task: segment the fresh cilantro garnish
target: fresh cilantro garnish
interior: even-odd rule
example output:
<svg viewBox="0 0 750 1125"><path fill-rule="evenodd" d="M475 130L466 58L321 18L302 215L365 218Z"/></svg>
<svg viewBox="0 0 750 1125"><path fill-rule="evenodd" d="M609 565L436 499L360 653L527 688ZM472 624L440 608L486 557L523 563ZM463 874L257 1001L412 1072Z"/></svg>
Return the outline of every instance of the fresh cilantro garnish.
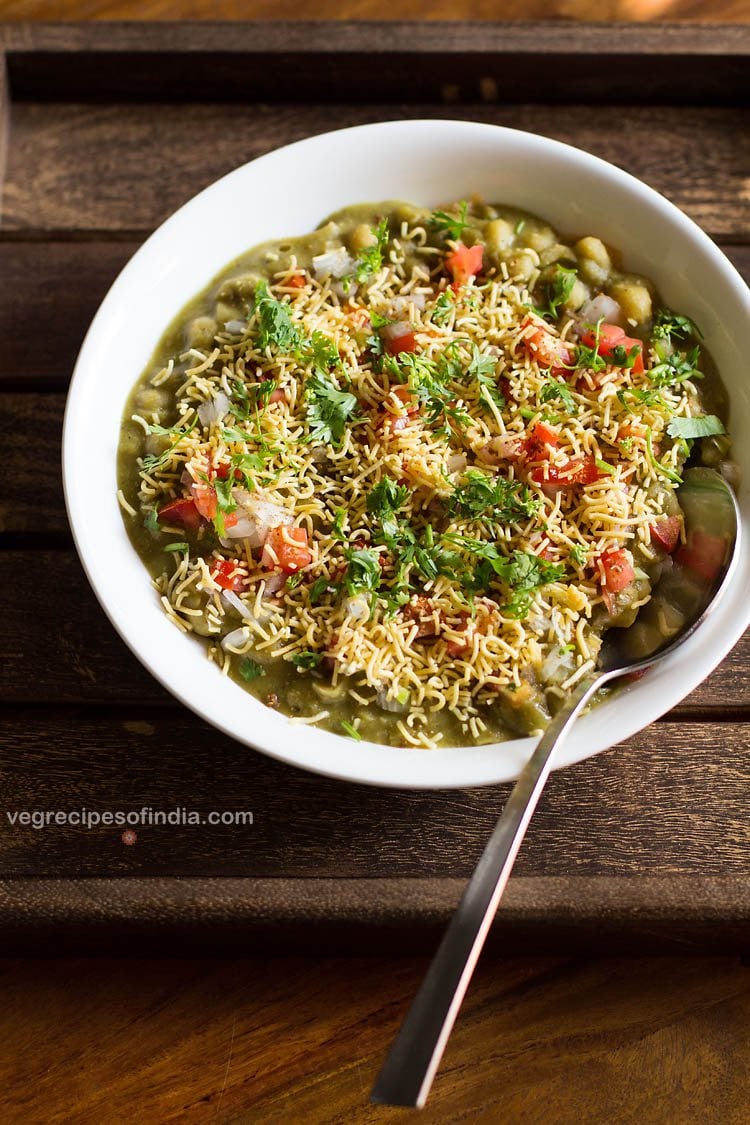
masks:
<svg viewBox="0 0 750 1125"><path fill-rule="evenodd" d="M307 671L316 669L322 661L322 654L310 650L306 650L295 654L291 658L291 663L299 669Z"/></svg>
<svg viewBox="0 0 750 1125"><path fill-rule="evenodd" d="M713 414L689 418L673 418L668 425L667 432L671 437L689 440L726 433L724 425L718 417Z"/></svg>
<svg viewBox="0 0 750 1125"><path fill-rule="evenodd" d="M700 353L697 345L687 353L674 352L649 370L648 377L655 386L659 387L670 386L681 383L689 379L701 379L705 376L697 367Z"/></svg>
<svg viewBox="0 0 750 1125"><path fill-rule="evenodd" d="M348 565L343 580L343 586L349 596L364 591L376 591L380 585L381 571L378 552L370 548L363 549L347 548L343 553Z"/></svg>
<svg viewBox="0 0 750 1125"><path fill-rule="evenodd" d="M559 316L560 307L566 302L571 293L577 277L577 272L575 268L568 268L556 263L554 272L551 278L546 284L547 306L537 310L541 315L555 319Z"/></svg>
<svg viewBox="0 0 750 1125"><path fill-rule="evenodd" d="M655 390L651 390L643 388L623 388L617 391L617 397L620 402L628 412L633 413L632 409L627 403L626 398L629 397L642 405L663 407L666 405L661 395Z"/></svg>
<svg viewBox="0 0 750 1125"><path fill-rule="evenodd" d="M619 367L625 369L631 369L634 365L638 357L644 351L641 343L633 345L630 349L626 349L624 345L620 344L615 344L611 349L608 357L610 365Z"/></svg>
<svg viewBox="0 0 750 1125"><path fill-rule="evenodd" d="M522 218L517 221L517 222L514 228L514 232L517 236L521 234L526 224L526 220Z"/></svg>
<svg viewBox="0 0 750 1125"><path fill-rule="evenodd" d="M609 463L599 458L595 458L595 465L599 470L599 471L609 475L616 475L616 467Z"/></svg>
<svg viewBox="0 0 750 1125"><path fill-rule="evenodd" d="M395 370L408 381L409 387L424 407L423 416L428 425L442 424L436 432L447 439L453 429L466 427L472 419L461 406L456 404L456 395L447 385L461 369L453 345L436 360L414 353L401 353Z"/></svg>
<svg viewBox="0 0 750 1125"><path fill-rule="evenodd" d="M469 470L466 474L463 483L457 487L448 499L448 511L451 516L461 515L471 519L489 522L513 522L530 517L538 509L538 500L534 498L525 485L499 476L493 476L478 470Z"/></svg>
<svg viewBox="0 0 750 1125"><path fill-rule="evenodd" d="M582 544L576 544L570 549L569 556L577 566L584 566L588 558L588 550L586 546Z"/></svg>
<svg viewBox="0 0 750 1125"><path fill-rule="evenodd" d="M341 720L340 725L344 732L352 738L358 741L362 741L362 736L356 728L351 723L346 720Z"/></svg>
<svg viewBox="0 0 750 1125"><path fill-rule="evenodd" d="M460 240L464 230L470 225L467 218L468 206L467 201L462 201L457 205L458 215L441 210L433 211L428 219L429 225L442 232L450 239L456 241Z"/></svg>
<svg viewBox="0 0 750 1125"><path fill-rule="evenodd" d="M245 657L239 664L239 672L242 678L247 682L266 675L266 671L263 666L249 657Z"/></svg>
<svg viewBox="0 0 750 1125"><path fill-rule="evenodd" d="M652 431L650 427L647 430L646 438L647 456L652 468L663 475L669 480L676 484L682 484L682 478L679 473L658 461L654 453Z"/></svg>
<svg viewBox="0 0 750 1125"><path fill-rule="evenodd" d="M147 454L141 460L141 466L139 471L141 476L149 475L166 463L172 453L186 436L190 434L197 424L197 414L193 419L189 426L183 430L175 428L169 432L178 434L177 440L159 455Z"/></svg>
<svg viewBox="0 0 750 1125"><path fill-rule="evenodd" d="M579 344L576 346L575 367L580 368L588 369L594 372L599 372L605 369L607 365L606 361L598 352L601 328L604 319L600 319L597 323L594 329L594 340L592 345Z"/></svg>
<svg viewBox="0 0 750 1125"><path fill-rule="evenodd" d="M339 390L329 377L317 373L306 380L307 418L310 428L309 440L321 441L326 444L341 445L348 424L357 406L357 399L353 394Z"/></svg>
<svg viewBox="0 0 750 1125"><path fill-rule="evenodd" d="M332 368L341 368L342 364L339 354L332 340L321 331L315 329L301 358L312 362L315 371L322 376L326 376Z"/></svg>
<svg viewBox="0 0 750 1125"><path fill-rule="evenodd" d="M402 507L409 495L409 489L405 486L397 485L390 477L383 477L367 495L367 511L382 518L397 511Z"/></svg>
<svg viewBox="0 0 750 1125"><path fill-rule="evenodd" d="M157 532L160 530L159 526L157 513L155 508L150 508L147 513L143 521L143 524L146 529L151 532Z"/></svg>
<svg viewBox="0 0 750 1125"><path fill-rule="evenodd" d="M541 387L539 398L542 403L560 400L564 409L569 415L575 415L579 411L572 393L566 382L558 382L553 380L546 383Z"/></svg>
<svg viewBox="0 0 750 1125"><path fill-rule="evenodd" d="M324 593L327 592L332 583L328 576L322 575L315 580L310 586L309 595L311 604L317 604Z"/></svg>
<svg viewBox="0 0 750 1125"><path fill-rule="evenodd" d="M263 349L271 345L284 354L293 354L299 351L302 341L301 329L292 322L289 303L275 299L271 294L268 285L265 281L258 281L254 293L254 309L258 319L258 344Z"/></svg>
<svg viewBox="0 0 750 1125"><path fill-rule="evenodd" d="M505 398L499 388L495 377L496 361L494 357L482 354L476 344L473 342L471 359L467 371L467 375L476 379L479 385L480 398L489 409L494 412L493 407L501 411L505 408L506 404Z"/></svg>
<svg viewBox="0 0 750 1125"><path fill-rule="evenodd" d="M344 523L346 519L346 509L342 507L336 509L333 523L331 529L330 534L333 539L340 542L346 541L346 534L344 528Z"/></svg>
<svg viewBox="0 0 750 1125"><path fill-rule="evenodd" d="M355 261L352 273L341 279L345 294L349 292L353 281L362 284L378 273L382 266L384 252L389 240L388 220L384 217L376 227L371 228L375 239L373 244L362 249Z"/></svg>
<svg viewBox="0 0 750 1125"><path fill-rule="evenodd" d="M225 515L234 511L238 507L232 495L233 478L230 476L223 480L216 478L213 486L216 494L217 508L214 518L214 525L217 535L223 537L226 531L225 524Z"/></svg>
<svg viewBox="0 0 750 1125"><path fill-rule="evenodd" d="M522 599L535 589L564 577L564 564L553 564L532 553L515 550L511 556L506 556L496 544L456 535L449 535L445 538L460 547L472 557L473 563L470 569L465 569L461 579L463 587L473 593L486 591L494 580L500 579L511 591L512 599L520 599L518 605L520 609Z"/></svg>
<svg viewBox="0 0 750 1125"><path fill-rule="evenodd" d="M294 589L301 584L305 576L303 571L296 571L298 572L288 575L286 582L286 590L290 590Z"/></svg>
<svg viewBox="0 0 750 1125"><path fill-rule="evenodd" d="M697 327L688 317L677 314L668 309L663 308L656 314L652 331L652 339L685 339L691 336L703 337Z"/></svg>
<svg viewBox="0 0 750 1125"><path fill-rule="evenodd" d="M167 552L189 551L189 543L182 541L180 542L172 542L163 546L163 550Z"/></svg>
<svg viewBox="0 0 750 1125"><path fill-rule="evenodd" d="M440 293L434 306L431 314L431 318L434 323L440 326L444 325L449 318L452 310L455 306L455 297L452 290L446 289Z"/></svg>

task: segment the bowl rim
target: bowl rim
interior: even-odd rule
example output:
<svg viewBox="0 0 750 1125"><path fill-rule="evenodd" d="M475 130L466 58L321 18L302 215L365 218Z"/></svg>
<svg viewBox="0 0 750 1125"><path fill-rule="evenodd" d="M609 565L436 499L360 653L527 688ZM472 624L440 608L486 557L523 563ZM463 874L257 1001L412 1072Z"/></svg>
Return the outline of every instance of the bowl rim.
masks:
<svg viewBox="0 0 750 1125"><path fill-rule="evenodd" d="M317 728L303 726L307 739L294 739L294 721L254 700L260 710L268 715L279 726L274 736L247 732L190 695L178 677L145 649L143 638L134 633L128 612L104 591L101 571L87 538L86 519L76 488L80 474L75 461L75 443L83 396L92 377L89 361L97 339L126 285L193 213L197 214L211 196L252 172L272 171L275 162L331 142L345 144L363 134L371 137L374 133L415 134L439 128L502 142L505 137L575 161L601 178L633 191L647 208L654 209L679 226L743 300L746 315L750 321L750 294L736 269L696 223L655 190L616 166L572 145L532 133L484 123L437 118L378 122L325 132L276 149L239 166L201 190L158 226L121 270L101 302L82 343L68 391L63 427L62 455L64 496L73 538L83 569L102 609L124 642L155 679L194 713L239 742L286 763L339 780L392 788L424 789L461 788L512 781L533 750L535 738L521 738L491 746L442 748L435 750L395 748L367 742L359 743ZM597 708L577 722L578 742L567 742L554 757L553 768L561 768L597 754L639 731L666 712L703 680L728 653L750 623L750 601L737 603L731 611L732 598L727 596L712 619L722 616L723 631L709 637L703 626L682 648L639 684L618 693L619 697L636 691L644 704L630 708L630 717L613 737L603 715L609 705ZM421 768L427 754L432 768L428 777ZM208 680L215 666L203 654ZM739 566L730 587L737 587L741 577ZM151 593L150 583L143 582L144 597ZM742 573L750 576L750 565L744 565ZM184 640L170 624L180 643Z"/></svg>

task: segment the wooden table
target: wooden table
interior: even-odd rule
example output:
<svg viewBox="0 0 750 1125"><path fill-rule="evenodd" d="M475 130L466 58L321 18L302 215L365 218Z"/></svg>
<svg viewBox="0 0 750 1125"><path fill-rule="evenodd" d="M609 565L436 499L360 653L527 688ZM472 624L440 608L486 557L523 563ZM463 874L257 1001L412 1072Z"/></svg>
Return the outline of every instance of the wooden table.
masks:
<svg viewBox="0 0 750 1125"><path fill-rule="evenodd" d="M395 115L459 116L516 125L569 139L622 164L673 198L717 238L741 270L750 267L745 110L748 37L744 29L623 28L615 43L607 28L464 28L403 27L395 43L391 27L192 28L7 28L0 34L7 53L4 186L0 230L0 426L6 467L0 498L0 559L6 591L0 783L4 809L236 808L254 811L252 830L144 828L130 847L115 829L1 827L0 948L7 953L213 956L209 962L5 962L0 1020L5 1021L7 1121L120 1120L137 1106L143 1120L364 1121L399 1117L365 1107L370 1081L422 970L424 956L449 915L508 789L429 794L390 793L333 783L279 765L239 747L178 708L124 649L93 599L70 545L57 465L65 387L82 333L106 287L148 231L199 187L260 151L322 129ZM740 1120L749 1084L740 1062L748 1009L747 973L726 954L748 951L748 638L678 710L621 747L552 779L493 932L495 951L539 953L542 960L486 961L451 1047L427 1120ZM590 960L589 953L663 951L723 953L715 962ZM295 68L295 100L279 96L279 54ZM519 79L531 66L539 73L534 103L518 102ZM260 960L224 963L215 956L254 951ZM331 960L332 952L369 953L371 960ZM606 78L610 105L595 97Z"/></svg>

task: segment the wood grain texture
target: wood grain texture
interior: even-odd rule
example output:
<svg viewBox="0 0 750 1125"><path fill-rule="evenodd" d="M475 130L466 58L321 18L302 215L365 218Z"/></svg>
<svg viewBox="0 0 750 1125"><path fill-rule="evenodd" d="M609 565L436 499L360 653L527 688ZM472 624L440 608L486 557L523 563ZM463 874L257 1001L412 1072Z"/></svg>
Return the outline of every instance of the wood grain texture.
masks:
<svg viewBox="0 0 750 1125"><path fill-rule="evenodd" d="M0 392L12 388L31 390L62 390L67 386L83 337L106 291L140 244L133 241L100 241L4 242L0 239L0 314ZM750 283L750 245L721 245L721 249ZM14 518L10 510L15 507L16 519L23 518L23 494L15 491L18 481L5 481L4 503L6 523ZM30 410L13 399L4 397L0 425L6 411ZM53 399L49 409L57 407L61 400Z"/></svg>
<svg viewBox="0 0 750 1125"><path fill-rule="evenodd" d="M427 876L439 878L469 874L509 791L509 786L455 791L391 791L324 779L261 756L231 740L187 713L129 707L115 715L84 709L47 710L41 727L34 722L35 708L6 709L0 716L0 784L4 808L12 810L87 810L99 814L151 809L171 814L179 823L161 823L147 812L135 846L122 846L123 823L94 823L90 828L54 823L43 829L4 818L0 845L0 876L193 875L360 879ZM744 723L663 722L579 766L555 773L546 789L518 863L518 874L569 879L586 875L749 875L750 855L748 728ZM253 824L211 824L211 813L253 812ZM429 782L429 755L424 755L425 780ZM289 738L305 736L290 725Z"/></svg>
<svg viewBox="0 0 750 1125"><path fill-rule="evenodd" d="M441 107L433 105L386 106L244 105L84 105L15 102L12 107L9 154L1 225L8 231L85 231L146 232L197 191L231 169L279 145L322 131L381 120L415 117L456 117L512 126L570 142L626 168L671 198L713 236L735 242L750 239L750 206L745 183L750 156L750 141L743 110L731 107L631 107L556 105Z"/></svg>
<svg viewBox="0 0 750 1125"><path fill-rule="evenodd" d="M368 1105L370 1085L426 966L422 958L266 959L235 961L91 961L3 962L0 966L0 1028L6 1045L0 1060L4 1121L11 1125L101 1125L102 1121L252 1123L256 1125L382 1125L413 1120L413 1114ZM569 959L558 957L485 960L479 968L449 1044L428 1108L418 1118L427 1125L504 1122L555 1125L677 1125L745 1125L750 1073L744 1064L750 1007L750 975L736 959Z"/></svg>

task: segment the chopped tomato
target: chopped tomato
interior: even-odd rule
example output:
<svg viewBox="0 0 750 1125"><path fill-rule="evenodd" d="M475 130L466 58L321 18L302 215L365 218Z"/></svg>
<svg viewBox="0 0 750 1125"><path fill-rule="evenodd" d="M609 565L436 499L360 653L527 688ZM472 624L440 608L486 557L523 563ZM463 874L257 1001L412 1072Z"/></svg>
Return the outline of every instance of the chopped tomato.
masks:
<svg viewBox="0 0 750 1125"><path fill-rule="evenodd" d="M617 325L601 324L598 331L598 343L596 330L588 330L581 337L582 343L589 347L596 346L598 354L605 359L611 359L614 348L622 346L629 355L633 348L638 349L631 370L637 374L644 372L643 353L643 342L636 338L628 337L623 329Z"/></svg>
<svg viewBox="0 0 750 1125"><path fill-rule="evenodd" d="M713 581L721 570L725 558L727 545L724 538L711 535L699 529L695 529L691 534L686 545L681 546L675 556L675 560L684 567L692 571L707 582Z"/></svg>
<svg viewBox="0 0 750 1125"><path fill-rule="evenodd" d="M192 486L192 492L195 506L202 517L210 521L214 519L217 509L217 499L215 490L212 486L202 483L194 483Z"/></svg>
<svg viewBox="0 0 750 1125"><path fill-rule="evenodd" d="M417 412L419 408L418 401L410 389L406 385L402 384L391 388L390 394L398 399L408 414L413 414Z"/></svg>
<svg viewBox="0 0 750 1125"><path fill-rule="evenodd" d="M230 473L231 464L224 462L216 466L213 475L217 478L222 480L227 479ZM238 480L242 480L243 474L242 472L238 467L234 471L234 478Z"/></svg>
<svg viewBox="0 0 750 1125"><path fill-rule="evenodd" d="M605 477L607 474L599 469L593 456L587 455L582 457L569 460L561 466L546 465L533 469L532 478L536 483L543 485L552 485L561 488L573 487L579 485L587 485Z"/></svg>
<svg viewBox="0 0 750 1125"><path fill-rule="evenodd" d="M651 541L659 545L665 551L670 554L675 550L680 536L681 520L679 516L670 516L650 526L650 531Z"/></svg>
<svg viewBox="0 0 750 1125"><path fill-rule="evenodd" d="M414 332L411 331L385 341L385 349L389 355L395 356L403 352L413 353L417 350L417 346Z"/></svg>
<svg viewBox="0 0 750 1125"><path fill-rule="evenodd" d="M159 522L171 524L194 530L201 525L201 517L193 499L179 499L168 503L159 510L157 517Z"/></svg>
<svg viewBox="0 0 750 1125"><path fill-rule="evenodd" d="M600 572L602 587L612 593L617 593L627 588L634 581L635 573L627 552L622 549L609 549L600 555L597 562Z"/></svg>
<svg viewBox="0 0 750 1125"><path fill-rule="evenodd" d="M213 579L222 589L237 592L241 591L245 586L247 581L247 575L240 569L235 561L229 560L220 560L213 563L210 569L210 574Z"/></svg>
<svg viewBox="0 0 750 1125"><path fill-rule="evenodd" d="M287 395L285 390L281 388L276 388L269 397L269 403L286 402L287 400Z"/></svg>
<svg viewBox="0 0 750 1125"><path fill-rule="evenodd" d="M286 279L284 286L288 288L297 289L303 289L306 283L305 277L301 273L297 272Z"/></svg>
<svg viewBox="0 0 750 1125"><path fill-rule="evenodd" d="M265 541L261 564L270 570L278 566L286 573L293 573L309 565L312 560L312 552L308 545L308 538L307 531L303 528L276 527L270 530Z"/></svg>
<svg viewBox="0 0 750 1125"><path fill-rule="evenodd" d="M460 286L468 281L470 277L478 275L481 271L483 263L483 244L477 244L470 248L459 242L455 251L448 255L445 262L446 268L451 274L455 284Z"/></svg>
<svg viewBox="0 0 750 1125"><path fill-rule="evenodd" d="M545 456L547 447L556 447L559 439L559 431L541 420L536 422L523 442L524 456L531 461Z"/></svg>
<svg viewBox="0 0 750 1125"><path fill-rule="evenodd" d="M531 333L523 337L522 344L541 367L549 367L551 371L559 371L570 365L573 357L569 348L563 341L540 326Z"/></svg>

